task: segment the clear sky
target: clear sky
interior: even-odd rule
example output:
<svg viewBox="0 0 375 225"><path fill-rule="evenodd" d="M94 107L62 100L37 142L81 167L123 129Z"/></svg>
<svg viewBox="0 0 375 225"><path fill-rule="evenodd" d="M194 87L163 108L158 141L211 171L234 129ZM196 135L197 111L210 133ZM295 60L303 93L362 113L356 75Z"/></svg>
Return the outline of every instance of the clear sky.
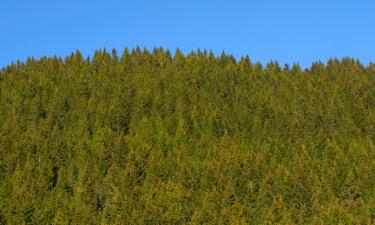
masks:
<svg viewBox="0 0 375 225"><path fill-rule="evenodd" d="M64 56L80 48L84 55L92 54L95 49L105 48L109 50L116 48L120 53L124 47L132 48L137 45L149 48L161 46L173 50L178 47L185 52L199 48L211 49L217 54L223 50L237 57L248 54L252 60L264 63L271 59L284 63L300 62L303 67L318 59L325 61L331 57L339 57L348 56L360 59L365 64L375 61L375 0L260 0L256 1L246 0L187 0L183 1L173 0L64 0L0 0L0 67L18 59L25 60L27 56L55 55Z"/></svg>

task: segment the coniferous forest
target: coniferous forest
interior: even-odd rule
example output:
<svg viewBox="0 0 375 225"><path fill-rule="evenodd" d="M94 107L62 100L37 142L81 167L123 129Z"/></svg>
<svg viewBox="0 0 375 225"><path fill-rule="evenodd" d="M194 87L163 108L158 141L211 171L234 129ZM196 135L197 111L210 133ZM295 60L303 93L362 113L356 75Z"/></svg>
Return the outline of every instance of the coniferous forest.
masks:
<svg viewBox="0 0 375 225"><path fill-rule="evenodd" d="M247 56L239 59L227 54L215 55L210 51L198 50L185 55L179 50L172 52L159 48L149 50L138 48L122 52L99 50L90 58L83 57L79 50L65 58L55 57L28 58L25 62L17 62L0 70L0 224L257 224L375 224L375 64L364 65L352 58L332 59L327 62L317 62L305 69L297 65L280 65L275 61L264 64L253 62Z"/></svg>

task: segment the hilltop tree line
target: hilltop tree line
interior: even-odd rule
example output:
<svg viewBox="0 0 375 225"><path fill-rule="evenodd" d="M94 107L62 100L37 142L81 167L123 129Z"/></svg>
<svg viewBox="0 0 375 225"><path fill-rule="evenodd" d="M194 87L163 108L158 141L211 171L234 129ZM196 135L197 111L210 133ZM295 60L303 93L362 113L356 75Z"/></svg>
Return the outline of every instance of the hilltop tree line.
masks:
<svg viewBox="0 0 375 225"><path fill-rule="evenodd" d="M375 217L375 64L365 66L356 60L348 58L313 63L311 67L303 69L297 64L284 66L272 61L265 65L253 62L246 56L238 60L228 54L215 55L211 52L199 50L184 54L179 50L173 53L160 47L149 51L138 47L118 55L116 51L99 50L90 58L85 58L78 50L65 58L55 57L28 58L25 62L17 62L0 70L0 224L273 224L374 224Z"/></svg>

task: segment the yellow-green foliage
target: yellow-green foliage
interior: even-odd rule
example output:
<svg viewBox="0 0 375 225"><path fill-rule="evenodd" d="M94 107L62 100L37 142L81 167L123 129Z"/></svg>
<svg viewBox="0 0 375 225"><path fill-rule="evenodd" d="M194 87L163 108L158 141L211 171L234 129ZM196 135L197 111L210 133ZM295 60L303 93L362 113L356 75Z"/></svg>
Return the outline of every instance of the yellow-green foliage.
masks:
<svg viewBox="0 0 375 225"><path fill-rule="evenodd" d="M150 52L137 48L130 52L126 49L119 59L116 52L97 51L92 59L84 59L79 51L64 59L55 57L35 59L29 58L26 62L10 65L0 71L0 224L286 224L374 224L375 217L375 65L364 66L352 59L331 60L325 64L319 62L304 71L298 65L281 67L274 61L264 66L251 63L248 57L237 61L231 56L223 54L218 57L210 53L199 51L185 55L178 51L174 54L159 48Z"/></svg>

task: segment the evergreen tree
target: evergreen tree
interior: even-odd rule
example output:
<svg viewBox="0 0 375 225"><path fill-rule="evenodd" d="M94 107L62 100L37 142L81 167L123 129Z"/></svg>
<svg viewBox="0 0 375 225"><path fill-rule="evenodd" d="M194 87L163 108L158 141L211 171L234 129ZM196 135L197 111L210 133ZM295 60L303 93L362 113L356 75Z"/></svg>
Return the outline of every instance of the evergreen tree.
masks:
<svg viewBox="0 0 375 225"><path fill-rule="evenodd" d="M319 61L303 71L298 63L281 68L277 62L272 61L265 65L253 63L247 55L239 60L224 53L216 57L212 51L198 50L185 56L178 48L174 55L162 48L156 48L151 51L138 47L131 50L125 48L120 58L114 48L110 54L105 49L96 51L92 57L84 58L79 50L64 58L56 57L28 58L25 63L18 61L0 70L0 224L320 224L372 224L375 220L375 125L375 64L365 66L352 58L332 59L325 64Z"/></svg>

